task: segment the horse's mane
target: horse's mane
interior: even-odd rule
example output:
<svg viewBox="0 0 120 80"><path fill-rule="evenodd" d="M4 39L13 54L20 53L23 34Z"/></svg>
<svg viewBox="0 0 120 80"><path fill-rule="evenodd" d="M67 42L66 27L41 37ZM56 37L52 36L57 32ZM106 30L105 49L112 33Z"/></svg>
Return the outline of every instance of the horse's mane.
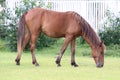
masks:
<svg viewBox="0 0 120 80"><path fill-rule="evenodd" d="M100 39L96 33L85 19L77 13L75 12L73 12L74 18L75 20L76 18L76 20L79 24L80 27L82 31L82 36L83 36L91 41L94 46L97 47L100 43Z"/></svg>

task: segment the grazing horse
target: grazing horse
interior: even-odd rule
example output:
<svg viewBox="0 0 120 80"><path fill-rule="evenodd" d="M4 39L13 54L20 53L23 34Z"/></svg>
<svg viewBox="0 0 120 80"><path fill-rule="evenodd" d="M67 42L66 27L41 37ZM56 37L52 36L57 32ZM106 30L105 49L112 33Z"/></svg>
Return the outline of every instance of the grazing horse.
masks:
<svg viewBox="0 0 120 80"><path fill-rule="evenodd" d="M78 66L75 61L75 42L77 37L82 36L85 40L90 46L92 50L92 55L95 61L97 67L103 67L104 63L104 44L99 38L95 32L91 27L87 21L77 13L72 11L62 12L58 12L44 9L40 8L35 8L28 11L22 15L19 22L18 33L18 39L17 46L18 54L15 60L16 61L16 65L20 65L20 60L22 52L29 40L30 42L30 49L32 56L32 62L35 66L39 66L39 65L36 59L34 51L36 42L39 35L42 32L46 35L50 37L57 38L59 38L64 37L65 39L59 54L56 60L56 64L59 66L61 66L60 62L63 55L69 43L71 47L71 65L76 67Z"/></svg>

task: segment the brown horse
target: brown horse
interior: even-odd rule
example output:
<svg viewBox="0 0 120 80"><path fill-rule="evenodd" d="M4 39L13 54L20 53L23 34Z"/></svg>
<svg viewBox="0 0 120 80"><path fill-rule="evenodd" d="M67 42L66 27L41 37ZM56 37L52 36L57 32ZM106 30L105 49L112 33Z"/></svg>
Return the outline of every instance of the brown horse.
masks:
<svg viewBox="0 0 120 80"><path fill-rule="evenodd" d="M30 48L32 56L32 63L36 65L36 66L40 66L39 65L36 59L34 52L36 42L39 34L42 32L48 36L50 37L59 38L64 37L65 39L62 47L60 51L59 55L56 60L56 64L59 66L61 66L60 62L63 55L69 43L70 43L71 47L71 65L75 66L76 67L78 66L75 61L75 42L77 37L82 36L85 40L90 46L92 50L92 55L95 61L97 67L103 67L104 63L104 44L99 38L95 32L91 27L85 20L85 19L81 17L78 13L70 11L66 12L58 12L44 9L40 8L34 8L23 14L21 18L19 23L18 34L18 40L17 44L18 54L15 60L17 65L20 65L20 61L21 55L23 50L26 45L27 42L30 41Z"/></svg>

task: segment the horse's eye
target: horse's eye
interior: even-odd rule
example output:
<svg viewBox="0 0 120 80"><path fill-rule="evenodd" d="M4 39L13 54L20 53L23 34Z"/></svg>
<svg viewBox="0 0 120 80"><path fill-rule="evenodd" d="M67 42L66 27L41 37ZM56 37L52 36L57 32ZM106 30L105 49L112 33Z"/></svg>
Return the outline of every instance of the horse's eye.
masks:
<svg viewBox="0 0 120 80"><path fill-rule="evenodd" d="M103 54L102 50L100 53L101 54Z"/></svg>

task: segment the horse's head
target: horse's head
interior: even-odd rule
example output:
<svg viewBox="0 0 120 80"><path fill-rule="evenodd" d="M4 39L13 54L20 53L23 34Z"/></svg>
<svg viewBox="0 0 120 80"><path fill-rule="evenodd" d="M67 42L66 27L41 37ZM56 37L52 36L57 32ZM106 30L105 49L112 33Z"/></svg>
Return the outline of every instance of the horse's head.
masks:
<svg viewBox="0 0 120 80"><path fill-rule="evenodd" d="M100 68L103 67L104 63L104 47L105 47L103 42L100 42L100 43L97 47L92 49L92 55L95 61L96 65L96 67Z"/></svg>

